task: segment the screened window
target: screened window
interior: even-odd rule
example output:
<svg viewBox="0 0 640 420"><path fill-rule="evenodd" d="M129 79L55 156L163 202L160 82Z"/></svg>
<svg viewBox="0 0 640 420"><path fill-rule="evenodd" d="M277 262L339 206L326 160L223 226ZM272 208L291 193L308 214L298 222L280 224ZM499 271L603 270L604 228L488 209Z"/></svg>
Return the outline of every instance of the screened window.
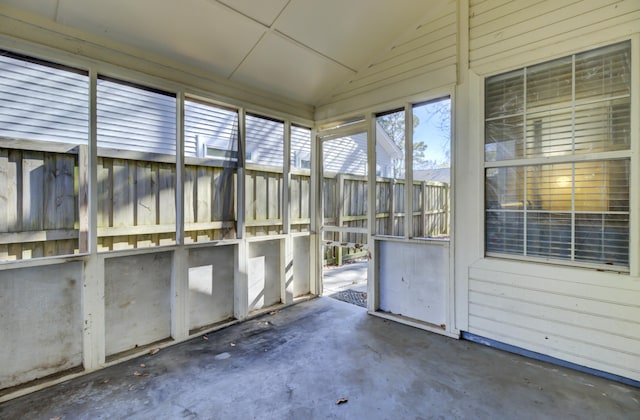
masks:
<svg viewBox="0 0 640 420"><path fill-rule="evenodd" d="M237 162L238 140L238 111L189 99L184 102L185 112L184 133L185 151L185 156L226 160Z"/></svg>
<svg viewBox="0 0 640 420"><path fill-rule="evenodd" d="M282 167L284 162L284 122L250 114L246 114L246 159L248 163L273 166Z"/></svg>
<svg viewBox="0 0 640 420"><path fill-rule="evenodd" d="M175 162L176 148L176 98L174 94L120 80L99 76L97 84L98 202L98 250L103 251L168 245L176 243L176 209L175 202L176 168Z"/></svg>
<svg viewBox="0 0 640 420"><path fill-rule="evenodd" d="M184 151L185 157L184 190L184 217L185 243L202 242L236 238L236 185L239 135L238 130L239 115L238 111L187 98L184 103Z"/></svg>
<svg viewBox="0 0 640 420"><path fill-rule="evenodd" d="M308 128L292 125L290 134L291 144L291 148L290 163L291 167L289 197L291 209L290 232L308 232L310 229L310 187L311 147L311 130Z"/></svg>
<svg viewBox="0 0 640 420"><path fill-rule="evenodd" d="M405 108L398 110L390 111L376 116L376 233L380 235L404 236L406 223L405 198L406 191L405 170Z"/></svg>
<svg viewBox="0 0 640 420"><path fill-rule="evenodd" d="M487 255L509 255L621 267L629 266L629 216L631 67L630 62L630 42L625 42L487 78L485 84L485 245Z"/></svg>
<svg viewBox="0 0 640 420"><path fill-rule="evenodd" d="M245 174L245 227L247 236L258 236L279 234L283 232L283 189L284 181L283 177L284 155L284 122L257 115L247 114L245 118L245 130L246 134L245 147L245 158L247 163Z"/></svg>
<svg viewBox="0 0 640 420"><path fill-rule="evenodd" d="M87 72L53 63L7 52L0 51L0 261L5 261L74 254L87 251L87 225L81 222L80 213L86 214L86 202L83 195L77 193L87 188L86 178L80 179L80 168L87 168L89 78Z"/></svg>
<svg viewBox="0 0 640 420"><path fill-rule="evenodd" d="M176 151L176 99L175 94L106 77L100 75L97 85L97 139L99 148L113 148L123 150L152 153L175 155Z"/></svg>

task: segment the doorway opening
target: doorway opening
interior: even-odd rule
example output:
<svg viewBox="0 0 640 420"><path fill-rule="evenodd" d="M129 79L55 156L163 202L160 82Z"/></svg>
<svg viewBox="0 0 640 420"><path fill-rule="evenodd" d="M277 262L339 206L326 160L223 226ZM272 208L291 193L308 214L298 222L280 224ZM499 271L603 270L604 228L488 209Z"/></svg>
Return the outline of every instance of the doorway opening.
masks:
<svg viewBox="0 0 640 420"><path fill-rule="evenodd" d="M328 296L367 308L368 248L369 240L368 217L368 172L367 168L368 156L367 133L365 129L356 129L351 132L337 136L321 138L322 170L322 271L323 295Z"/></svg>

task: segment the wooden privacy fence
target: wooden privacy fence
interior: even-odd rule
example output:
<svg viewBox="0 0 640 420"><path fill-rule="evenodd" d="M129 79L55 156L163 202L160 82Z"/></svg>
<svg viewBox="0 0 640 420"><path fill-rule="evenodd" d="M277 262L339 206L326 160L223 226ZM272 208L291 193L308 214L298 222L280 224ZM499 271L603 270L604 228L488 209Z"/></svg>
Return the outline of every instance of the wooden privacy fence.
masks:
<svg viewBox="0 0 640 420"><path fill-rule="evenodd" d="M325 177L323 185L324 215L324 226L359 229L367 227L367 204L368 182L365 176L339 174ZM414 181L412 190L413 198L413 228L410 236L418 238L447 238L449 234L449 184L430 181ZM377 178L376 185L375 233L379 235L404 236L407 215L405 209L406 181L386 178ZM325 252L325 261L341 264L343 260L364 255L362 249L367 243L367 233L341 232L324 231L323 239L326 243L332 242L357 244L353 247L330 246Z"/></svg>
<svg viewBox="0 0 640 420"><path fill-rule="evenodd" d="M87 252L88 212L88 159L86 146L48 142L6 141L0 149L0 261ZM99 251L174 244L176 240L176 173L175 156L137 153L99 148L97 163L97 239ZM237 167L189 158L185 163L184 184L184 222L186 243L236 238ZM325 232L323 240L361 244L367 243L368 185L366 177L348 175L326 176L323 185L325 226L360 230L356 232ZM283 233L283 214L283 172L277 168L252 166L245 170L245 230L248 237ZM449 233L449 188L447 184L432 182L413 182L413 237L447 237ZM375 232L379 235L403 236L407 215L404 208L406 189L405 181L379 178L376 182ZM290 174L288 194L291 212L290 220L291 232L310 232L310 176L308 172L295 171ZM344 250L347 255L358 255L357 250ZM329 250L333 258L344 251Z"/></svg>
<svg viewBox="0 0 640 420"><path fill-rule="evenodd" d="M37 151L0 148L0 260L24 259L75 253L79 248L78 203L78 149L74 146L69 146L71 153L61 153L54 151Z"/></svg>

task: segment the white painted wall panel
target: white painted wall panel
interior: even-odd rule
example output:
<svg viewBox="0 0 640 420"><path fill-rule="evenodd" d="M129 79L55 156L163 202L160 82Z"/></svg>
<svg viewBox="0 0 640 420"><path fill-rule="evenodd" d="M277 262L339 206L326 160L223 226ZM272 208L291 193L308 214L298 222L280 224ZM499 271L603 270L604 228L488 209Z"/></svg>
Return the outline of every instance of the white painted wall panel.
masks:
<svg viewBox="0 0 640 420"><path fill-rule="evenodd" d="M234 294L234 246L222 246L218 247L193 249L189 250L189 329L191 330L233 318L234 310L233 304Z"/></svg>
<svg viewBox="0 0 640 420"><path fill-rule="evenodd" d="M449 244L433 243L406 243L390 241L378 241L377 256L379 287L380 310L403 316L438 326L446 324L447 298L446 292L449 279Z"/></svg>
<svg viewBox="0 0 640 420"><path fill-rule="evenodd" d="M293 237L293 297L297 297L309 294L310 292L310 276L311 272L310 257L310 246L311 244L309 236Z"/></svg>
<svg viewBox="0 0 640 420"><path fill-rule="evenodd" d="M172 252L157 253L105 259L105 344L107 356L155 342L167 338L171 335L171 310L170 299L172 263Z"/></svg>
<svg viewBox="0 0 640 420"><path fill-rule="evenodd" d="M49 266L0 271L0 388L6 388L82 365L82 314L81 310L82 264L78 262Z"/></svg>
<svg viewBox="0 0 640 420"><path fill-rule="evenodd" d="M281 298L281 259L281 245L280 240L271 240L269 241L261 241L249 243L248 274L248 307L249 311L253 311L273 305L280 302Z"/></svg>

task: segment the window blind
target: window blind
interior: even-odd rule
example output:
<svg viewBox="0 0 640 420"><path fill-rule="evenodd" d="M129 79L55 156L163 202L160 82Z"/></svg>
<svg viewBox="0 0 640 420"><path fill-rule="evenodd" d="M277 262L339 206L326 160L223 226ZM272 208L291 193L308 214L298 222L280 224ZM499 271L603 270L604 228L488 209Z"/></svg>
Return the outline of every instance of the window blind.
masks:
<svg viewBox="0 0 640 420"><path fill-rule="evenodd" d="M515 255L628 267L629 261L629 217L631 65L629 41L566 57L485 79L485 249L488 255ZM602 159L601 152L615 152L614 158ZM554 163L543 163L548 158L554 158ZM499 162L510 160L507 167Z"/></svg>

